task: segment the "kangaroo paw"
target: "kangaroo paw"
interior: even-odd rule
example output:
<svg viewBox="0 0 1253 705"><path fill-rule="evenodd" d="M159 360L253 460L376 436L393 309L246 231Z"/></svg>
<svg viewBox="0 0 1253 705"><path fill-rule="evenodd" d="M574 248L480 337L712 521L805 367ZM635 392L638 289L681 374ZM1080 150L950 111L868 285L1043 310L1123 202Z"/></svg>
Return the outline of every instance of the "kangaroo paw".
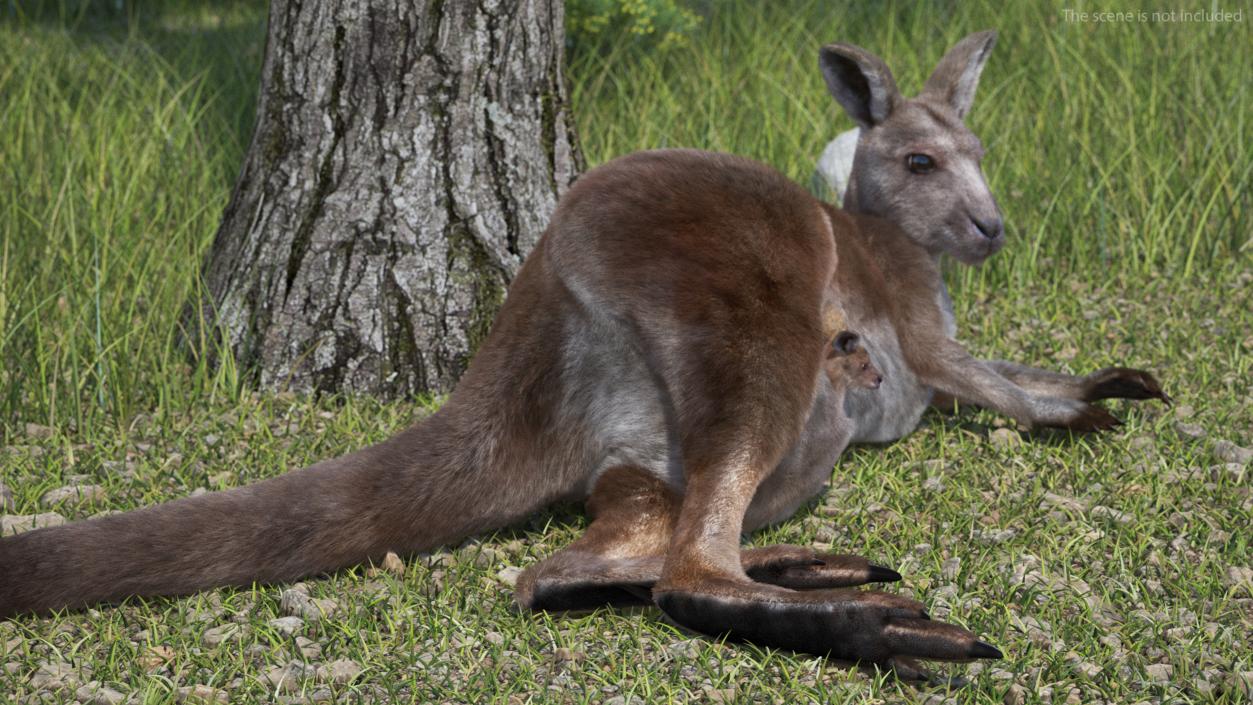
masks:
<svg viewBox="0 0 1253 705"><path fill-rule="evenodd" d="M661 609L679 624L707 635L722 635L767 646L847 660L889 664L898 657L953 661L1003 657L1000 651L960 627L930 620L920 603L898 596L884 593L849 590L792 591L774 586L722 578L705 579L693 587L675 588L665 585L654 590L654 598Z"/></svg>
<svg viewBox="0 0 1253 705"><path fill-rule="evenodd" d="M1110 367L1095 372L1085 377L1084 401L1091 401L1112 398L1139 399L1158 399L1170 406L1172 400L1162 389L1159 383L1151 373L1135 369L1119 367Z"/></svg>
<svg viewBox="0 0 1253 705"><path fill-rule="evenodd" d="M786 545L776 545L767 547L746 549L741 552L741 564L747 575L754 581L798 590L845 587L849 587L878 582L893 582L901 580L901 575L892 569L872 564L862 557L844 554L820 553L805 547Z"/></svg>
<svg viewBox="0 0 1253 705"><path fill-rule="evenodd" d="M590 553L568 550L561 552L523 572L519 577L515 590L515 600L523 608L539 611L557 612L590 610L602 607L626 607L652 604L651 589L661 572L662 558L658 556L631 558L608 558Z"/></svg>
<svg viewBox="0 0 1253 705"><path fill-rule="evenodd" d="M1064 419L1056 419L1044 422L1040 425L1080 432L1093 432L1110 430L1122 425L1122 421L1103 408L1086 402L1067 401L1074 408L1069 410Z"/></svg>

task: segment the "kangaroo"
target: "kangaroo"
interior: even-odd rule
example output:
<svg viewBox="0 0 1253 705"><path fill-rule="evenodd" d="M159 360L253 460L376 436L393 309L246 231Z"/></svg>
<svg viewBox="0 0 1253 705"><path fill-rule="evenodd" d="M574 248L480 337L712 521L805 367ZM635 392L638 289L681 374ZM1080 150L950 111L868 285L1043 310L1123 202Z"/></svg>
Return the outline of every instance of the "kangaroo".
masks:
<svg viewBox="0 0 1253 705"><path fill-rule="evenodd" d="M837 333L826 355L824 366L828 379L837 394L842 394L849 387L861 387L867 389L878 389L883 381L882 376L874 366L868 354L861 345L859 335L847 330Z"/></svg>
<svg viewBox="0 0 1253 705"><path fill-rule="evenodd" d="M1005 240L999 212L979 169L980 143L962 124L994 34L970 35L947 52L917 98L901 98L884 63L861 48L839 43L822 48L819 63L831 92L861 128L846 210L825 204L771 168L746 158L688 150L651 150L616 159L583 175L561 201L544 236L523 264L488 335L460 383L436 414L382 443L256 484L0 539L0 617L138 596L183 594L214 586L286 581L381 558L386 552L417 553L516 521L559 499L585 498L592 521L582 538L525 571L516 585L519 604L536 609L574 609L592 605L651 602L687 629L848 660L892 664L916 658L958 661L1002 655L968 630L929 619L922 604L894 594L839 588L901 579L897 572L857 556L821 554L799 545L741 549L741 533L783 518L821 487L849 441L887 441L910 432L936 392L985 406L1026 423L1086 431L1110 428L1117 420L1091 402L1105 397L1166 398L1151 374L1118 368L1081 378L971 357L954 339L955 323L938 264L942 253L973 264L996 252ZM825 364L833 333L852 329L884 378L878 390L832 383Z"/></svg>

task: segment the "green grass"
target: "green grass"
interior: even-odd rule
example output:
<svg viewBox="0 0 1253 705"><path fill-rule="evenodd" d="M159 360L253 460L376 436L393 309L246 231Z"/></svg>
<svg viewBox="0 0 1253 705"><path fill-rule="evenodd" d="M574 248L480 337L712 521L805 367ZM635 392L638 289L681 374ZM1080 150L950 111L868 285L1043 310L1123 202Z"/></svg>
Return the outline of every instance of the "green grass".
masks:
<svg viewBox="0 0 1253 705"><path fill-rule="evenodd" d="M719 2L686 45L658 53L627 42L575 48L568 67L583 146L592 165L645 146L693 146L753 155L806 184L823 143L851 125L826 94L816 70L817 45L850 40L885 56L905 93L915 92L946 46L970 31L994 26L1001 32L969 123L989 148L984 168L1008 220L1010 245L986 266L949 271L963 338L975 352L1075 371L1122 363L1158 370L1182 413L1150 405L1113 404L1127 426L1099 437L1038 436L1009 449L988 442L994 414L930 415L916 434L891 446L854 449L837 466L831 493L787 523L751 538L754 543L819 541L899 567L907 578L900 591L927 601L935 615L968 626L1007 652L1006 662L939 669L972 679L965 689L914 688L816 659L693 638L665 624L655 610L562 617L516 614L498 572L542 558L577 535L585 519L566 507L434 557L411 560L404 577L367 576L365 568L306 583L312 593L339 603L333 616L308 620L300 634L321 646L310 658L266 622L279 614L279 585L0 623L0 702L31 697L40 662L67 663L80 681L97 680L144 703L173 702L178 688L199 684L231 690L232 702L266 701L275 691L261 676L295 658L319 664L350 658L366 669L346 687L301 680L289 698L327 687L337 699L382 702L597 702L628 694L645 701L710 701L710 692L734 688L734 702L912 702L931 697L995 704L1015 685L1029 702L1064 702L1073 687L1080 702L1246 702L1240 674L1253 671L1251 586L1229 582L1228 567L1250 567L1251 469L1227 468L1214 453L1217 439L1253 446L1253 263L1250 9L1241 24L1066 23L1058 6L1036 3L843 4ZM0 8L0 421L3 425L0 480L12 490L17 515L54 510L74 519L267 477L383 438L430 410L425 404L334 398L313 400L244 391L231 371L200 368L177 347L177 323L247 144L264 37L265 7L246 4L142 6L122 19L69 2L28 20ZM46 507L42 493L78 479L103 485L104 499ZM240 639L206 647L203 631L237 621L248 628ZM171 648L169 662L145 665L142 657L154 646ZM26 423L50 426L52 438L27 438ZM41 695L50 703L74 700L73 688ZM1180 422L1200 425L1204 439L1179 434Z"/></svg>

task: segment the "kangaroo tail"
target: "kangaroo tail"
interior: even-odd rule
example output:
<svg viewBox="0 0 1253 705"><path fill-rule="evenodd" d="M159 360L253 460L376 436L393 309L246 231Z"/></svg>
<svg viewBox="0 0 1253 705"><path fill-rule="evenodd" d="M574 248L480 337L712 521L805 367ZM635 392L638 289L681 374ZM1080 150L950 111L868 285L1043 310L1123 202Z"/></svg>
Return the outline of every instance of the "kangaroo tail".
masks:
<svg viewBox="0 0 1253 705"><path fill-rule="evenodd" d="M249 486L182 499L142 509L0 538L0 618L23 612L37 612L115 600L132 595L177 595L217 586L283 581L334 570L380 557L388 550L407 552L425 550L514 518L496 515L474 495L483 493L481 475L473 468L455 467L469 459L464 449L453 448L438 415L378 445Z"/></svg>

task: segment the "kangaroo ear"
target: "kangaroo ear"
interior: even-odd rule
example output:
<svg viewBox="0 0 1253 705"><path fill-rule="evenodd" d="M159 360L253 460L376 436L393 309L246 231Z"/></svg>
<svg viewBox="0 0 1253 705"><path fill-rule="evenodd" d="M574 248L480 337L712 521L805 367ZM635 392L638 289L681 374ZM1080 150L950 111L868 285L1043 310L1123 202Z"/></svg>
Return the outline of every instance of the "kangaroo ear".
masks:
<svg viewBox="0 0 1253 705"><path fill-rule="evenodd" d="M840 43L824 46L820 51L820 67L830 93L861 128L868 129L884 122L900 97L891 72L881 59L856 46Z"/></svg>
<svg viewBox="0 0 1253 705"><path fill-rule="evenodd" d="M859 349L860 345L860 340L858 334L848 331L841 331L835 338L832 345L833 349L840 355L851 355Z"/></svg>
<svg viewBox="0 0 1253 705"><path fill-rule="evenodd" d="M969 35L959 42L947 52L925 84L921 94L948 104L963 119L972 105L981 73L996 39L996 33L993 29Z"/></svg>

